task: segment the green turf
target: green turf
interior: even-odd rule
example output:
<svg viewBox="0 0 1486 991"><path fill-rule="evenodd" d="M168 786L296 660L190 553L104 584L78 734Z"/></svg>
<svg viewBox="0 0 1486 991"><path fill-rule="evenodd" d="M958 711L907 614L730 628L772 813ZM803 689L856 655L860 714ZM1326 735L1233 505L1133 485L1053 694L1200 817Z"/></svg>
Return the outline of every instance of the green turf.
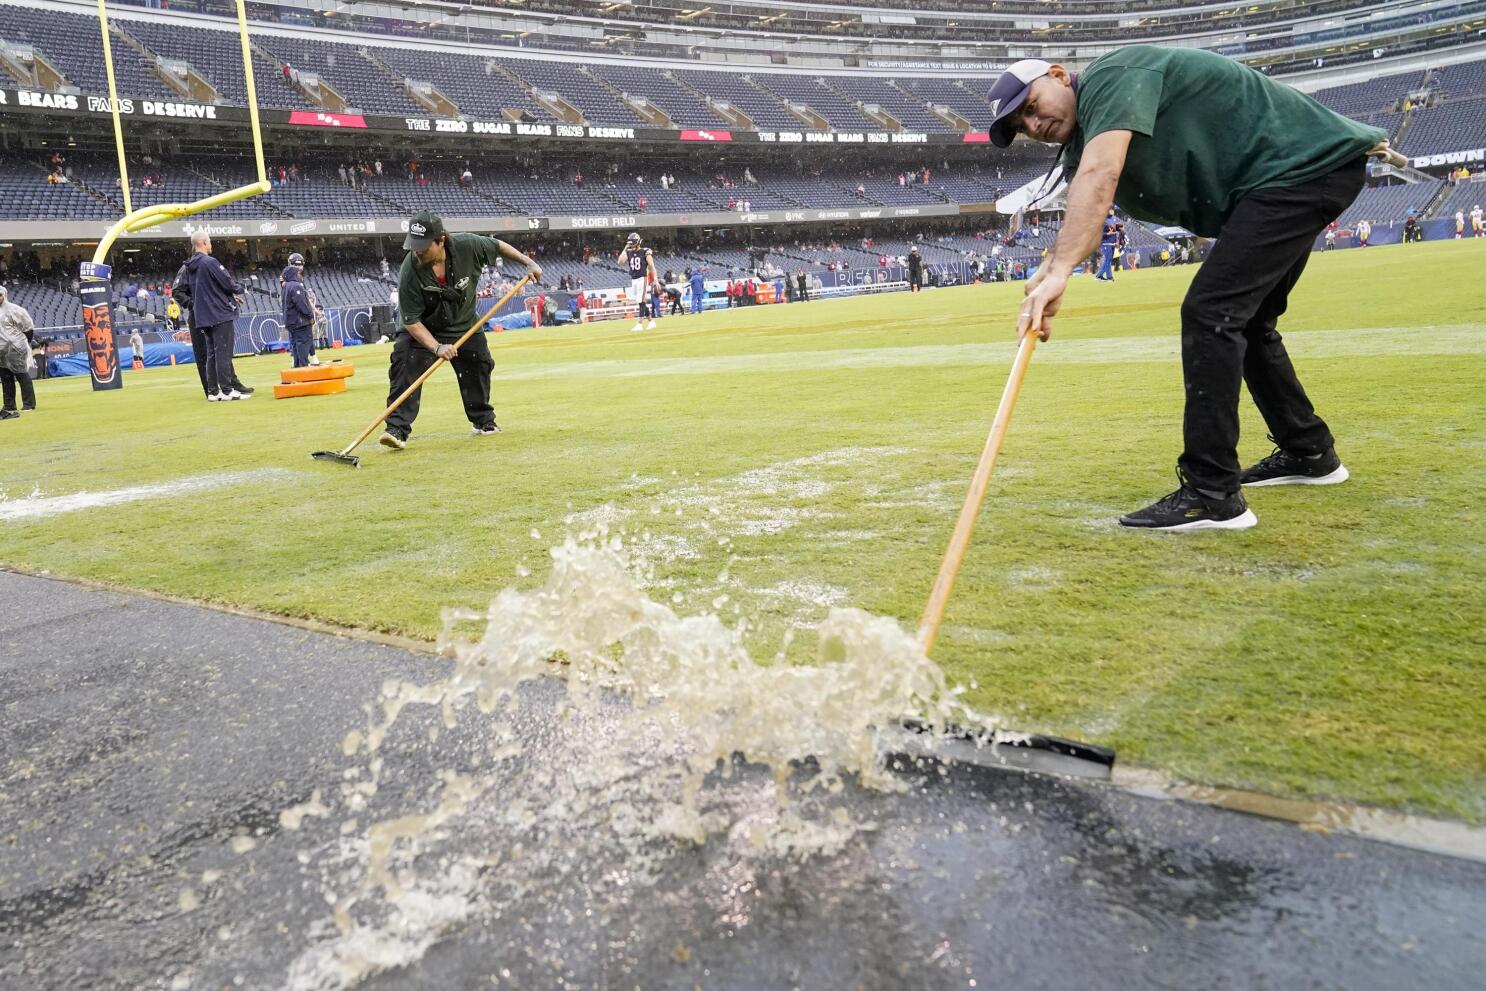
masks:
<svg viewBox="0 0 1486 991"><path fill-rule="evenodd" d="M40 383L41 412L0 426L0 483L12 509L23 499L252 472L229 486L4 523L0 560L14 566L431 638L443 606L482 606L505 584L532 585L545 574L545 548L600 517L640 532L656 598L747 615L767 657L790 622L822 616L825 602L851 603L916 624L1010 365L1014 284L666 319L656 332L630 335L627 323L494 336L501 437L471 440L447 371L427 389L414 444L398 455L367 444L359 471L309 460L310 450L344 446L383 406L386 347L345 351L360 369L345 395L274 403L267 394L284 357L241 360L240 371L260 392L250 403L207 405L187 368L129 374L122 392L93 395L84 379ZM1038 350L935 654L956 678L976 681L970 700L1013 723L1118 746L1124 760L1161 767L1192 780L1486 819L1486 575L1482 499L1486 486L1486 299L1479 290L1486 245L1451 242L1316 255L1283 325L1306 383L1355 478L1343 487L1259 489L1250 500L1262 522L1250 532L1168 536L1120 531L1113 518L1169 491L1180 438L1179 300L1195 268L1135 273L1110 286L1076 279L1053 341ZM1245 402L1244 460L1269 453L1262 425Z"/></svg>

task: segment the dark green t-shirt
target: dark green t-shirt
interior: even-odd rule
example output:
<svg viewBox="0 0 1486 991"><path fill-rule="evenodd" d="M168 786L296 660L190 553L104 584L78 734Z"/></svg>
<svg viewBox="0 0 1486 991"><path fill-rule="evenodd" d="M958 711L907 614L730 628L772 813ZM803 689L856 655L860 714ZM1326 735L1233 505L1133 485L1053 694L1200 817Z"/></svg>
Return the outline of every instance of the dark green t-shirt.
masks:
<svg viewBox="0 0 1486 991"><path fill-rule="evenodd" d="M450 233L446 242L445 283L441 286L430 268L420 264L412 251L405 255L399 274L399 307L404 325L420 321L439 342L452 342L462 335L478 317L475 303L482 269L486 265L497 265L503 256L498 239L470 233Z"/></svg>
<svg viewBox="0 0 1486 991"><path fill-rule="evenodd" d="M1183 226L1202 236L1216 236L1239 200L1255 189L1298 185L1318 178L1358 158L1388 134L1340 116L1305 95L1228 58L1203 50L1137 45L1120 48L1094 61L1076 80L1077 127L1062 156L1066 172L1075 171L1088 141L1107 130L1128 130L1134 132L1116 194L1116 204L1138 218Z"/></svg>

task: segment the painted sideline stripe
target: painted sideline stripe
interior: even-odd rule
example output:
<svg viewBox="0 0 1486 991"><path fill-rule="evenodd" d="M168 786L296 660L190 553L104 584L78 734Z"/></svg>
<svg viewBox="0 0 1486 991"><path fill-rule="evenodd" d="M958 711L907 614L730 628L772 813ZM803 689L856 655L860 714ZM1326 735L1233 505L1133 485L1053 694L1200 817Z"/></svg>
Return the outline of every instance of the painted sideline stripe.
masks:
<svg viewBox="0 0 1486 991"><path fill-rule="evenodd" d="M114 506L147 499L180 495L250 482L270 481L288 477L294 473L282 468L267 468L250 471L189 477L168 482L97 492L80 492L67 495L18 499L0 499L0 520L8 521L34 518L79 510Z"/></svg>
<svg viewBox="0 0 1486 991"><path fill-rule="evenodd" d="M989 343L801 351L721 356L599 360L496 371L496 378L505 381L566 377L623 377L750 372L809 372L838 369L931 366L1009 365L1017 349L1011 340ZM1420 327L1394 327L1294 332L1284 338L1291 353L1301 358L1486 355L1486 324L1462 324ZM1180 336L1176 332L1155 336L1053 340L1037 349L1036 363L1098 364L1180 360Z"/></svg>

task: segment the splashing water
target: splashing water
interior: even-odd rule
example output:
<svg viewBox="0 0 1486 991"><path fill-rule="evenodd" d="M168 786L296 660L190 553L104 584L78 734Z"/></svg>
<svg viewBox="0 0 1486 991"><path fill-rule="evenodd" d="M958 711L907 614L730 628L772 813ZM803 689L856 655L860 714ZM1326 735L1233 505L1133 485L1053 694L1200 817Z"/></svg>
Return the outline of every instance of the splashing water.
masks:
<svg viewBox="0 0 1486 991"><path fill-rule="evenodd" d="M992 721L964 706L939 669L895 620L848 608L833 608L817 627L814 665L758 664L743 647L746 621L730 629L714 614L682 616L641 591L621 538L603 529L552 549L553 572L535 591L503 590L484 614L447 610L441 649L456 661L449 677L427 684L388 681L366 727L345 737L343 752L366 763L347 770L337 811L326 809L319 794L293 814L343 816L339 852L326 867L333 919L289 972L294 988L344 988L381 969L413 961L447 929L473 917L497 918L525 898L580 890L588 908L622 902L626 887L652 882L677 850L720 841L740 858L786 860L833 853L873 823L854 821L837 799L850 781L886 791L905 787L888 769L879 730L909 718L938 729L951 724L993 731ZM443 770L432 796L425 780L413 787L423 811L386 813L409 735L455 750L464 767ZM531 693L559 686L560 717L531 718ZM479 641L457 639L453 628L482 618L487 626ZM736 756L769 774L739 776ZM408 719L412 712L439 713L437 721Z"/></svg>

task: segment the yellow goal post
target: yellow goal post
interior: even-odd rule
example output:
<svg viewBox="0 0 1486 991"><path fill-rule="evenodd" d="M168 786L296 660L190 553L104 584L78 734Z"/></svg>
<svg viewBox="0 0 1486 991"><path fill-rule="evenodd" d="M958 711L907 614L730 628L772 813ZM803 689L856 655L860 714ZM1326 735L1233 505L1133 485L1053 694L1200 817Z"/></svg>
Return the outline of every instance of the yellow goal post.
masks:
<svg viewBox="0 0 1486 991"><path fill-rule="evenodd" d="M145 229L167 220L178 219L266 192L272 188L267 178L245 4L245 0L235 0L247 99L258 181L190 203L157 204L136 210L132 208L118 93L112 57L106 6L106 0L97 0L104 59L120 177L124 216L109 228L95 250L93 263L102 264L115 241L125 233Z"/></svg>

